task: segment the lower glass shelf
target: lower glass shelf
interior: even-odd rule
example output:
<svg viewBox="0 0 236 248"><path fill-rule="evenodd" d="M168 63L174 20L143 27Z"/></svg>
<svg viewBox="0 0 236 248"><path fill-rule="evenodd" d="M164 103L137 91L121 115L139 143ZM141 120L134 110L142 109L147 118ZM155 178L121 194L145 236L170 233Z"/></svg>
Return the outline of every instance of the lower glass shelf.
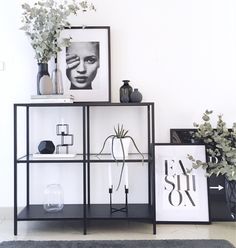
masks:
<svg viewBox="0 0 236 248"><path fill-rule="evenodd" d="M147 204L128 204L128 212L117 211L112 213L110 209L110 204L91 204L86 206L86 219L104 219L102 220L109 219L119 219L123 220L127 219L134 220L153 220L153 207ZM30 205L23 208L19 213L17 217L17 221L23 221L46 220L80 220L84 219L84 204L66 204L62 210L58 212L46 212L43 207L43 205ZM122 204L113 204L112 207L116 208L120 208L125 206Z"/></svg>

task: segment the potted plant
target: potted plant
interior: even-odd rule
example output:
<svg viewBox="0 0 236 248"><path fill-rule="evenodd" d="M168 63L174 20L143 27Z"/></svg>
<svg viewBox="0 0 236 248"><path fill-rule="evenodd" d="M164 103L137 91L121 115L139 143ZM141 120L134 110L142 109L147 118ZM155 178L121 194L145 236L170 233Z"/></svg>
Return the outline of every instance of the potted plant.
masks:
<svg viewBox="0 0 236 248"><path fill-rule="evenodd" d="M206 152L208 157L207 162L196 160L190 155L187 156L193 163L193 168L196 169L200 167L204 168L207 172L207 176L211 176L212 174L225 176L225 182L226 198L231 210L231 215L235 220L236 214L236 123L234 123L232 129L228 129L225 122L223 120L221 115L219 114L216 128L213 128L210 122L210 115L214 112L206 110L202 118L204 122L201 124L194 123L194 125L197 129L197 131L194 135L194 138L198 140L200 139L206 146Z"/></svg>
<svg viewBox="0 0 236 248"><path fill-rule="evenodd" d="M58 41L61 31L65 28L69 28L70 24L67 20L70 15L72 14L76 15L78 11L86 11L89 9L95 9L93 5L88 3L87 1L82 1L77 4L74 0L70 4L66 1L60 2L56 0L40 0L33 4L32 6L27 3L22 4L23 13L22 14L22 21L23 25L20 29L26 32L25 33L29 39L31 45L35 52L35 57L38 63L37 90L37 94L40 94L39 79L44 75L49 75L48 70L48 63L51 58L54 57L56 58L57 53L62 50L62 47L67 47L70 43L70 39L64 39L60 42Z"/></svg>
<svg viewBox="0 0 236 248"><path fill-rule="evenodd" d="M145 158L138 148L134 140L131 136L127 135L129 130L125 130L122 124L120 127L119 123L117 127L118 128L114 127L114 134L112 134L107 137L106 138L100 151L96 156L97 156L101 155L104 149L107 142L107 140L110 144L110 151L113 158L117 163L117 161L118 157L122 159L122 166L120 175L118 185L116 189L117 190L119 189L123 173L125 162L126 157L127 159L130 142L132 142L132 143L139 154L141 155L142 159L142 164Z"/></svg>

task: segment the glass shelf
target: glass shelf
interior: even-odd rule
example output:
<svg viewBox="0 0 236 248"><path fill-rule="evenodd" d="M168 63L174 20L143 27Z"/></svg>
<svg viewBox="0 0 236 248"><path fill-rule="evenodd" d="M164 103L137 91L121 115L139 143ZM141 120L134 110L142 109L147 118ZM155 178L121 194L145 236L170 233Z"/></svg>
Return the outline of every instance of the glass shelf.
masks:
<svg viewBox="0 0 236 248"><path fill-rule="evenodd" d="M91 152L89 161L92 163L110 162L121 162L124 160L121 158L117 158L116 161L114 159L111 155L112 154L102 154L98 156L95 154L92 153ZM151 160L147 153L143 153L144 159L144 161L141 155L137 153L129 153L127 157L125 158L125 162L150 162Z"/></svg>
<svg viewBox="0 0 236 248"><path fill-rule="evenodd" d="M44 157L38 158L40 157L35 157L31 154L30 153L29 158L27 161L27 157L26 155L19 158L18 158L17 162L20 163L27 163L25 162L34 163L79 163L88 162L93 163L112 162L123 162L123 158L117 158L116 161L114 159L110 154L102 154L98 156L95 154L91 153L89 157L88 158L88 154L86 154L86 158L84 160L83 155L84 154L77 154L73 157L59 157L59 158L52 155L52 157ZM147 153L143 154L144 158L144 161L141 155L137 153L131 153L125 158L125 162L131 163L134 162L151 162L153 158L148 157Z"/></svg>

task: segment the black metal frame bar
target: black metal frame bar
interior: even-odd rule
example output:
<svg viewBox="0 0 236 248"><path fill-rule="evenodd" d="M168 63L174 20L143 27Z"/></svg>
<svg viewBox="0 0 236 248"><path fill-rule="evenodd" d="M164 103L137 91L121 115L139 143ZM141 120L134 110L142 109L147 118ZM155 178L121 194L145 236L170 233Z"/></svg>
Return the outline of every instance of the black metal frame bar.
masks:
<svg viewBox="0 0 236 248"><path fill-rule="evenodd" d="M17 195L18 197L17 190L17 156L17 107L18 106L14 105L14 156L13 154L14 158L14 235L17 235L17 206L18 208L17 199Z"/></svg>
<svg viewBox="0 0 236 248"><path fill-rule="evenodd" d="M88 205L90 205L90 141L89 143L90 139L90 109L88 105L87 107L87 160L88 158L87 167L87 193Z"/></svg>
<svg viewBox="0 0 236 248"><path fill-rule="evenodd" d="M153 209L152 207L153 213L153 234L156 234L156 201L155 184L155 154L154 150L155 150L154 146L155 142L155 114L154 103L151 104L152 108L151 113L152 119L151 123L152 131L152 140L151 147L152 165L152 199Z"/></svg>
<svg viewBox="0 0 236 248"><path fill-rule="evenodd" d="M29 206L30 202L29 181L30 176L29 161L29 130L30 132L29 127L29 106L27 106L26 109L26 154L27 158L26 171L26 180L27 180L26 184L27 190L26 188L27 195L27 199L26 197L27 202L27 206Z"/></svg>
<svg viewBox="0 0 236 248"><path fill-rule="evenodd" d="M84 106L83 109L83 141L83 173L83 198L84 202L83 206L84 216L84 234L88 233L87 232L87 223L86 206L86 130L86 121L85 123L86 110Z"/></svg>

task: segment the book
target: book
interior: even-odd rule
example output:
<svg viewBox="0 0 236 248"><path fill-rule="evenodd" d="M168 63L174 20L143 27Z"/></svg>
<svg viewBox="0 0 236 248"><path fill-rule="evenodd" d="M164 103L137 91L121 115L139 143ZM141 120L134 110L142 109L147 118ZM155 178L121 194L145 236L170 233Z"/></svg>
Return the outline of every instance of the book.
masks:
<svg viewBox="0 0 236 248"><path fill-rule="evenodd" d="M73 103L74 101L74 97L71 95L32 95L31 98L31 102L40 103Z"/></svg>
<svg viewBox="0 0 236 248"><path fill-rule="evenodd" d="M72 95L61 95L53 94L51 95L31 95L31 99L74 99L74 96Z"/></svg>
<svg viewBox="0 0 236 248"><path fill-rule="evenodd" d="M65 98L67 99L31 99L31 102L34 103L72 103L74 102L73 99Z"/></svg>

